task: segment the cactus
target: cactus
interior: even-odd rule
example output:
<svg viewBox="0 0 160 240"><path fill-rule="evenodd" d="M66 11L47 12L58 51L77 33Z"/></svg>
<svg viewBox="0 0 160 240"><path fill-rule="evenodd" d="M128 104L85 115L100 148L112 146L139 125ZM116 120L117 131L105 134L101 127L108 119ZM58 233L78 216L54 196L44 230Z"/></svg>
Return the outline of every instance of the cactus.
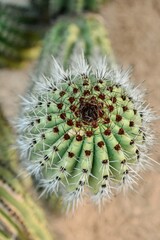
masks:
<svg viewBox="0 0 160 240"><path fill-rule="evenodd" d="M74 13L78 14L84 12L84 11L97 12L99 11L103 4L104 4L109 0L86 0L88 1L84 0L76 0L74 1L70 0L68 1L69 2L65 1L65 7L67 12Z"/></svg>
<svg viewBox="0 0 160 240"><path fill-rule="evenodd" d="M0 0L1 5L2 4L6 4L12 6L14 9L15 6L18 7L16 6L21 7L28 7L29 5L29 0L24 0L26 1L21 0L23 1L15 0Z"/></svg>
<svg viewBox="0 0 160 240"><path fill-rule="evenodd" d="M87 2L83 0L70 1L58 0L49 0L45 1L39 0L31 0L29 4L24 4L17 5L11 4L5 4L4 2L0 2L0 63L0 67L20 67L25 65L29 60L34 59L38 56L40 48L39 42L45 31L48 23L48 27L52 19L52 16L57 16L63 12L67 13L81 13L85 10L90 11L98 11L98 9L101 5L103 1L101 0L95 0ZM83 27L82 28L79 18L79 23L76 21L75 25L79 25L74 27L73 23L73 31L77 28L81 28L80 32L83 32ZM96 41L103 42L99 40L95 30L93 30ZM86 38L87 43L89 46L89 34ZM104 32L103 28L99 24L101 32ZM67 22L71 25L73 19ZM87 29L84 28L84 33L86 34ZM86 25L86 28L90 28L91 27ZM72 29L70 30L72 35ZM103 35L102 40L105 36ZM94 40L92 38L91 42ZM66 29L63 30L66 32ZM54 30L53 33L54 36Z"/></svg>
<svg viewBox="0 0 160 240"><path fill-rule="evenodd" d="M62 66L53 58L49 74L36 81L33 92L26 97L23 102L23 110L17 125L19 136L18 144L23 161L27 171L37 179L39 186L43 188L42 195L46 195L54 193L62 196L68 207L75 207L86 193L90 194L92 200L99 204L103 203L106 199L110 199L115 191L126 190L133 187L139 176L139 172L150 165L150 159L147 155L149 147L151 147L153 142L153 136L150 127L150 123L154 118L151 109L143 104L143 93L129 81L129 72L118 68L117 66L107 65L107 58L99 58L89 64L82 55L74 57L72 65L68 70L64 70Z"/></svg>
<svg viewBox="0 0 160 240"><path fill-rule="evenodd" d="M110 0L88 0L86 1L85 2L85 9L89 11L98 12L103 4L104 4Z"/></svg>
<svg viewBox="0 0 160 240"><path fill-rule="evenodd" d="M41 19L46 22L50 22L51 19L59 14L61 14L63 8L64 2L64 0L45 0L47 1L39 0L30 0L32 8L36 11Z"/></svg>
<svg viewBox="0 0 160 240"><path fill-rule="evenodd" d="M36 30L37 17L29 8L25 7L20 7L9 5L5 5L0 3L0 58L0 67L15 67L23 65L27 60L34 58L38 56L39 50L38 42L40 39L42 34L40 30Z"/></svg>
<svg viewBox="0 0 160 240"><path fill-rule="evenodd" d="M80 14L85 11L96 12L98 12L103 4L107 2L108 0L65 0L45 0L47 1L39 0L31 0L31 4L33 7L33 8L37 10L41 16L45 13L45 19L49 21L52 19L52 18L64 13L73 14Z"/></svg>
<svg viewBox="0 0 160 240"><path fill-rule="evenodd" d="M53 240L53 237L48 233L44 219L44 215L41 210L37 203L36 205L27 192L29 182L17 177L17 170L19 167L17 160L17 156L14 150L12 149L11 144L13 144L13 134L11 129L0 110L0 133L1 131L0 140L0 239L10 239L33 240Z"/></svg>
<svg viewBox="0 0 160 240"><path fill-rule="evenodd" d="M45 73L50 72L50 67L51 55L56 56L54 57L59 57L61 51L63 56L61 56L62 61L66 68L71 59L72 53L77 51L77 49L82 48L84 51L86 58L89 58L92 52L96 50L100 54L108 55L111 57L112 53L110 41L102 19L98 16L94 14L89 14L79 18L78 17L73 20L73 18L67 17L59 19L51 29L44 40L44 42L40 58L38 65L38 69L39 69L41 73L41 69L45 69Z"/></svg>

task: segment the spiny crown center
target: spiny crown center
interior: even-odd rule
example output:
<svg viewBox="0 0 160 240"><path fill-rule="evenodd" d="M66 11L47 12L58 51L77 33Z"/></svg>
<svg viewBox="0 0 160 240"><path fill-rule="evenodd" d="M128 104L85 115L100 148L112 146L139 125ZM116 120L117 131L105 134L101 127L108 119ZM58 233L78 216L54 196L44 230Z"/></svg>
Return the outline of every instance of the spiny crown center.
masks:
<svg viewBox="0 0 160 240"><path fill-rule="evenodd" d="M102 106L98 103L95 97L94 96L92 97L91 98L86 100L82 99L80 100L79 111L79 116L83 122L84 124L88 124L93 122L97 122L101 114L100 114L102 110Z"/></svg>
<svg viewBox="0 0 160 240"><path fill-rule="evenodd" d="M80 116L82 120L82 121L87 122L89 123L93 121L97 121L98 119L98 108L97 106L92 104L88 102L84 102L86 103L82 103L80 106Z"/></svg>

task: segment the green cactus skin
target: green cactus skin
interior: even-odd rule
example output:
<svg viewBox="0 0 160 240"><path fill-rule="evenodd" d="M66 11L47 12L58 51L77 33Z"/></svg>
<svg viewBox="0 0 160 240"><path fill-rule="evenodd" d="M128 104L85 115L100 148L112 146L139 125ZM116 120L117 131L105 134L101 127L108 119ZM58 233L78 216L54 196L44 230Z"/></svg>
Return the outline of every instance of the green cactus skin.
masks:
<svg viewBox="0 0 160 240"><path fill-rule="evenodd" d="M102 5L106 3L109 0L86 0L88 1L84 0L74 0L76 1L68 0L70 1L65 1L65 7L67 10L67 12L79 14L85 11L96 12L97 12L101 9Z"/></svg>
<svg viewBox="0 0 160 240"><path fill-rule="evenodd" d="M0 4L0 67L15 67L23 65L26 61L38 56L39 48L39 43L42 34L40 30L35 28L37 20L36 15L31 11L27 8L19 7L15 7L8 5Z"/></svg>
<svg viewBox="0 0 160 240"><path fill-rule="evenodd" d="M48 7L49 13L49 17L51 18L55 16L57 16L61 14L62 14L64 7L67 2L63 0L49 0Z"/></svg>
<svg viewBox="0 0 160 240"><path fill-rule="evenodd" d="M16 6L17 7L28 7L29 5L29 0L24 0L26 1L21 0L23 1L15 0L0 0L0 3L3 4L9 5L14 7L13 8Z"/></svg>
<svg viewBox="0 0 160 240"><path fill-rule="evenodd" d="M98 12L102 6L104 4L110 0L88 0L86 1L85 2L85 9L89 11Z"/></svg>
<svg viewBox="0 0 160 240"><path fill-rule="evenodd" d="M37 178L40 187L44 188L42 195L46 195L54 193L61 194L70 207L75 207L82 198L87 188L92 195L92 199L100 205L105 199L110 199L116 188L118 190L132 188L139 176L139 171L149 165L149 159L147 156L148 149L152 144L152 132L150 129L150 123L154 118L150 109L143 106L143 94L129 82L128 72L119 69L115 66L109 67L105 58L99 59L95 59L95 64L89 65L82 55L74 58L73 63L70 69L65 71L53 58L50 76L42 76L41 79L36 81L36 85L33 92L23 101L23 112L18 124L19 140L18 142L22 158L28 171Z"/></svg>
<svg viewBox="0 0 160 240"><path fill-rule="evenodd" d="M44 219L44 216L41 209L34 202L31 198L27 192L28 188L29 181L25 181L19 177L17 179L17 170L19 167L17 161L17 156L14 150L12 149L11 144L13 144L13 138L11 129L0 110L0 133L1 131L0 140L0 239L10 239L33 240L53 240L53 237L48 233Z"/></svg>
<svg viewBox="0 0 160 240"><path fill-rule="evenodd" d="M44 20L42 21L51 22L49 21L53 18L51 17L55 17L62 13L64 7L65 1L63 0L44 0L46 1L40 0L31 0L31 5L34 10L40 15L38 16Z"/></svg>
<svg viewBox="0 0 160 240"><path fill-rule="evenodd" d="M79 13L83 12L84 4L84 0L79 0L71 1L69 0L68 3L67 5L66 3L66 11L72 13L81 14Z"/></svg>
<svg viewBox="0 0 160 240"><path fill-rule="evenodd" d="M97 12L99 11L103 4L105 4L108 0L65 0L45 0L47 1L39 0L31 0L31 4L35 10L39 11L40 15L45 12L45 14L46 20L51 21L49 20L53 17L55 17L61 14L80 14L84 12L84 11Z"/></svg>
<svg viewBox="0 0 160 240"><path fill-rule="evenodd" d="M88 14L82 17L73 19L68 17L60 19L53 27L49 32L44 40L44 42L40 58L38 65L38 70L45 69L46 75L50 71L50 67L51 55L56 56L54 57L59 57L61 51L62 53L61 59L63 59L63 65L68 68L68 63L70 62L72 54L78 50L76 49L84 49L85 57L88 59L94 51L98 52L102 55L107 55L112 56L112 51L110 41L102 19L98 16L94 14Z"/></svg>
<svg viewBox="0 0 160 240"><path fill-rule="evenodd" d="M64 13L79 14L86 10L89 11L98 11L103 1L99 0L86 1L82 0L69 1L61 0L48 0L44 1L40 0L31 0L30 4L22 5L15 5L0 3L0 68L5 67L23 67L29 60L34 59L38 56L40 48L39 42L45 31L47 26L46 24L50 23L53 16L57 16L60 14ZM98 25L102 31L104 33L104 28ZM101 40L96 40L101 44ZM89 40L86 39L89 46ZM74 20L70 20L70 24ZM84 32L86 33L87 28ZM77 26L79 28L83 27ZM97 34L95 30L95 35ZM72 28L71 33L72 35Z"/></svg>

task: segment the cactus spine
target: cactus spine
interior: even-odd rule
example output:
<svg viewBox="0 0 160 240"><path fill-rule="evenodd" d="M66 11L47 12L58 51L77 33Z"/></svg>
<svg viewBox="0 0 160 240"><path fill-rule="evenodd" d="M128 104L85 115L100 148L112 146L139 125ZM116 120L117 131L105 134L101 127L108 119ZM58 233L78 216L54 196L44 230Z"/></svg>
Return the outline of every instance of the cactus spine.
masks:
<svg viewBox="0 0 160 240"><path fill-rule="evenodd" d="M148 164L149 158L147 157L148 147L152 145L152 134L150 130L150 123L154 118L150 109L143 106L143 94L129 82L128 72L120 70L117 67L109 66L104 58L95 60L95 64L88 64L83 55L76 56L71 67L65 71L53 58L50 75L41 77L41 81L37 81L33 93L26 98L23 103L24 110L19 121L19 145L21 152L21 156L27 166L28 171L37 178L40 186L44 189L42 194L60 193L69 206L76 206L83 196L86 188L91 192L92 198L96 203L100 204L106 199L110 199L116 188L118 190L132 188L139 176L138 172Z"/></svg>
<svg viewBox="0 0 160 240"><path fill-rule="evenodd" d="M1 134L0 139L0 239L10 239L33 240L49 240L53 239L47 230L46 225L42 211L34 202L29 195L26 193L28 189L28 183L24 182L21 178L17 178L17 172L18 166L16 153L12 150L10 146L13 142L12 141L13 139L12 132L7 122L4 118L0 110L0 130Z"/></svg>

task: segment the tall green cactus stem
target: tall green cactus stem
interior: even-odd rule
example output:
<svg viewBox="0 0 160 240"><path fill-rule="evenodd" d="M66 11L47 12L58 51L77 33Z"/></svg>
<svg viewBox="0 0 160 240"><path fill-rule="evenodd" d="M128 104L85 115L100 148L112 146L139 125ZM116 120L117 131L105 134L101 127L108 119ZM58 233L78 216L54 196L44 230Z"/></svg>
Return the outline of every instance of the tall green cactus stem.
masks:
<svg viewBox="0 0 160 240"><path fill-rule="evenodd" d="M40 28L36 29L37 16L29 8L25 7L14 7L9 5L5 5L0 3L0 67L15 67L23 65L26 61L31 59L37 57L39 52L39 41L41 37L41 32Z"/></svg>
<svg viewBox="0 0 160 240"><path fill-rule="evenodd" d="M53 239L47 230L46 225L42 211L34 202L31 198L27 192L29 182L17 177L17 170L19 167L17 161L17 156L14 150L12 149L11 144L13 144L13 134L11 129L7 122L2 114L1 109L0 112L0 168L0 239L6 240L9 239L34 240L49 240Z"/></svg>
<svg viewBox="0 0 160 240"><path fill-rule="evenodd" d="M87 14L87 15L75 18L66 17L59 20L52 28L49 32L44 40L44 42L40 58L38 65L38 69L39 69L41 74L42 69L45 69L44 73L47 74L50 72L50 61L52 61L51 56L59 57L60 51L62 54L61 58L63 62L64 67L67 67L71 59L73 53L77 51L77 49L83 49L86 58L89 59L89 58L95 50L100 53L98 54L112 56L111 44L106 30L104 24L103 19L97 15L93 14Z"/></svg>
<svg viewBox="0 0 160 240"><path fill-rule="evenodd" d="M143 95L129 80L129 74L115 66L109 67L105 58L99 59L95 59L95 63L88 64L82 54L74 59L70 70L64 70L53 58L50 77L42 76L40 81L36 81L33 93L28 95L23 102L23 111L18 124L19 138L18 142L22 158L26 167L30 174L36 177L40 187L44 188L42 195L55 194L61 194L69 206L76 206L84 194L85 189L89 189L92 195L92 199L99 204L106 199L110 199L114 191L117 190L132 188L139 176L138 172L150 164L149 157L147 157L148 150L152 143L152 132L150 129L150 123L154 118L149 107L145 107L143 103Z"/></svg>
<svg viewBox="0 0 160 240"><path fill-rule="evenodd" d="M43 17L45 13L45 16L46 20L51 21L49 20L53 18L51 17L55 17L61 14L80 14L85 11L96 12L98 12L104 3L105 4L108 0L65 0L45 0L47 1L39 0L31 0L31 4L35 10L40 12L38 13Z"/></svg>

